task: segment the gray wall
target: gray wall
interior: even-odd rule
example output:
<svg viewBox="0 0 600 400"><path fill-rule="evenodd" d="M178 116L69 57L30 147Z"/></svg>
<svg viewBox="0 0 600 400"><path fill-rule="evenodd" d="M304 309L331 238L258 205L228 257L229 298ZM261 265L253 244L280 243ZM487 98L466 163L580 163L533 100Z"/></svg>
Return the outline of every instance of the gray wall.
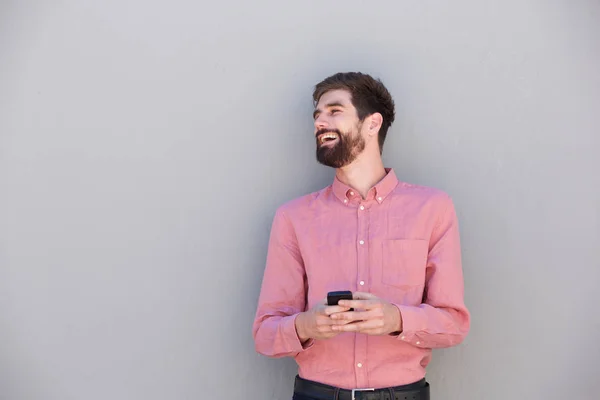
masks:
<svg viewBox="0 0 600 400"><path fill-rule="evenodd" d="M432 1L212 2L78 1L1 1L0 10L0 398L13 400L180 399L290 399L294 361L267 359L254 353L251 330L273 212L281 202L328 185L334 175L314 161L310 99L312 84L339 70L360 70L381 77L395 96L399 112L385 148L385 165L394 167L401 179L446 190L454 197L461 222L467 302L473 314L472 331L463 346L435 352L429 375L435 399L597 399L599 394L600 316L596 289L600 280L599 160L600 94L600 7L599 1Z"/></svg>

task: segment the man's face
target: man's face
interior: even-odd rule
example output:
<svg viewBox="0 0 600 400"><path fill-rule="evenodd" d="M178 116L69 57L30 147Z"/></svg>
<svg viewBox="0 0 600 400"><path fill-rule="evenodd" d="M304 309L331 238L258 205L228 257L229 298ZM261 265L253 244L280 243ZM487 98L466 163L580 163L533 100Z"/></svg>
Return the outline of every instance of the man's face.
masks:
<svg viewBox="0 0 600 400"><path fill-rule="evenodd" d="M316 145L316 153L317 159L321 164L335 168L341 168L351 163L365 149L365 140L361 133L362 124L358 118L357 112L351 101L351 94L345 90L332 90L322 95L314 111L314 118Z"/></svg>

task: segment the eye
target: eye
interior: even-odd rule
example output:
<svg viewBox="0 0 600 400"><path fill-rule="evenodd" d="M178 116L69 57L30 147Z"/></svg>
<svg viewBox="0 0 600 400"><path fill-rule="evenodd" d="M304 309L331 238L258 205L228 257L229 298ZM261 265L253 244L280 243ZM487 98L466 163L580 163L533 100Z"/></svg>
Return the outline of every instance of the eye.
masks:
<svg viewBox="0 0 600 400"><path fill-rule="evenodd" d="M332 115L337 113L342 111L338 109L334 109L330 111L332 112L331 113Z"/></svg>

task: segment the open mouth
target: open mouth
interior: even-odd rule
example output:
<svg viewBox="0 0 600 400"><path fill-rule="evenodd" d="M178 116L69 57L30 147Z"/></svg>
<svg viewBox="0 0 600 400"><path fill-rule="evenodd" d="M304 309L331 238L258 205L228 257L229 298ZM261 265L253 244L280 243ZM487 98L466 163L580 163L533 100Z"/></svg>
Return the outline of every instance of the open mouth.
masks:
<svg viewBox="0 0 600 400"><path fill-rule="evenodd" d="M332 145L338 141L339 139L338 135L335 133L326 133L319 136L318 141L320 145Z"/></svg>

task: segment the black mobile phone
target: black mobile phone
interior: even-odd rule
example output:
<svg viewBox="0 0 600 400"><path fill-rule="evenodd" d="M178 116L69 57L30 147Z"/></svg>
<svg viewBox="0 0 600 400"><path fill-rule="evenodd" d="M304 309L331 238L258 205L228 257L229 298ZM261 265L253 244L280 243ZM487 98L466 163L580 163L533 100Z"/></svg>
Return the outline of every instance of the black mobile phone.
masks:
<svg viewBox="0 0 600 400"><path fill-rule="evenodd" d="M329 292L327 295L327 302L329 306L331 306L338 305L339 300L351 300L353 299L352 292L350 291L332 291L334 292ZM354 309L350 309L351 312Z"/></svg>

